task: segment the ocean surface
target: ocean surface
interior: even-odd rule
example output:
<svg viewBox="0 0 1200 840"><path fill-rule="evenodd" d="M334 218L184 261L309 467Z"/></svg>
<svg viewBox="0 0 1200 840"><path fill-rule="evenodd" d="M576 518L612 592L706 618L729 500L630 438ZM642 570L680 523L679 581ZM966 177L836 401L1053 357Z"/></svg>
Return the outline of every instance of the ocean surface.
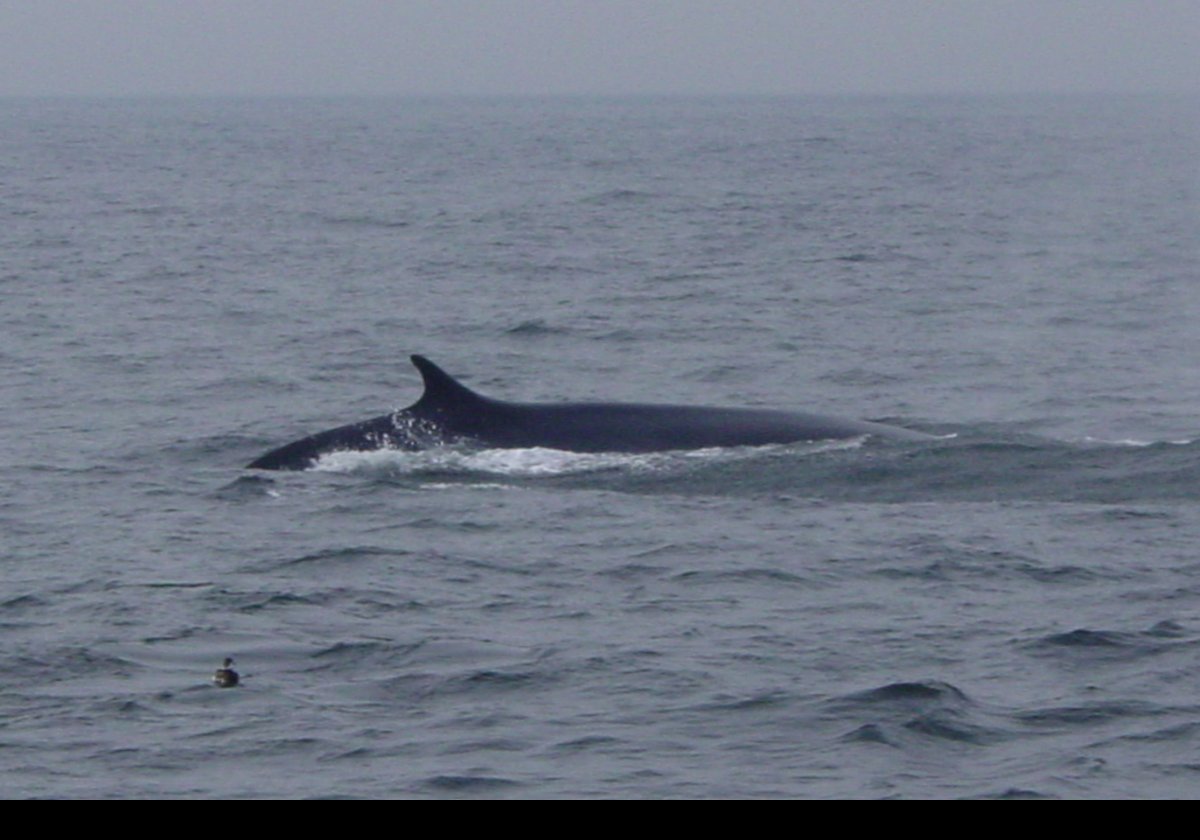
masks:
<svg viewBox="0 0 1200 840"><path fill-rule="evenodd" d="M0 797L1197 797L1200 780L1200 103L1194 98L995 98L0 100ZM926 444L866 440L640 455L464 448L332 455L306 473L250 472L243 465L286 441L413 403L422 390L408 355L420 352L483 393L515 401L623 400L782 408L881 420L941 435ZM243 683L220 690L209 677L231 655Z"/></svg>

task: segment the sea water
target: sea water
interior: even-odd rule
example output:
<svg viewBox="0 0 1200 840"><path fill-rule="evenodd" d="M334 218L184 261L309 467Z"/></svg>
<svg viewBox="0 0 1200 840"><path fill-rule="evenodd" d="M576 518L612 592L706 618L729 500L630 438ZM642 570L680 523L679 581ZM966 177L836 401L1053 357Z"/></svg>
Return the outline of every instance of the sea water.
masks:
<svg viewBox="0 0 1200 840"><path fill-rule="evenodd" d="M1193 797L1200 788L1200 119L1195 99L1084 97L882 98L3 100L0 105L0 370L5 428L0 449L0 795L14 797ZM410 404L421 391L407 355L422 352L475 390L512 401L623 400L781 408L881 420L939 434L930 444L866 440L642 455L463 449L337 454L301 474L245 471L247 462L283 442ZM230 655L242 685L219 690L209 676Z"/></svg>

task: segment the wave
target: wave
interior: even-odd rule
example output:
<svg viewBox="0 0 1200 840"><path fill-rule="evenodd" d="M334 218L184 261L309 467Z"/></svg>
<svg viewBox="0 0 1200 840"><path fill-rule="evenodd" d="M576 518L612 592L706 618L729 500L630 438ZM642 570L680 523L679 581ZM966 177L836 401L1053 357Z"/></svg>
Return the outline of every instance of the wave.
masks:
<svg viewBox="0 0 1200 840"><path fill-rule="evenodd" d="M830 442L632 454L616 453L578 453L544 448L506 449L437 448L416 452L393 450L330 453L315 465L316 472L346 474L428 489L470 485L506 488L552 483L575 487L629 492L739 496L763 494L836 501L895 503L929 501L1052 501L1112 504L1200 499L1200 443L1193 441L1067 441L1016 435L1006 438L958 432L929 442L899 443L862 439Z"/></svg>

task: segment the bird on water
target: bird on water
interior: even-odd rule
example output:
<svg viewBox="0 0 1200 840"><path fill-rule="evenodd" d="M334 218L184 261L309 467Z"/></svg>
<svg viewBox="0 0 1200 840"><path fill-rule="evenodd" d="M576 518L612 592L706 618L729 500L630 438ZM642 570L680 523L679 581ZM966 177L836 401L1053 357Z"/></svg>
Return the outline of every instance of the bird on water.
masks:
<svg viewBox="0 0 1200 840"><path fill-rule="evenodd" d="M222 667L216 670L212 679L215 685L222 688L225 688L237 686L239 682L239 675L232 667L234 659L226 657Z"/></svg>

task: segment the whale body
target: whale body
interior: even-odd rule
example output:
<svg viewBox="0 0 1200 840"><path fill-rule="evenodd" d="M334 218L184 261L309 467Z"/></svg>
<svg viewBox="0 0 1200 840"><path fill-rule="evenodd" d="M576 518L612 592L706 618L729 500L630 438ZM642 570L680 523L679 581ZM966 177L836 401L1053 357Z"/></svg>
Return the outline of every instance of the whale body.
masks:
<svg viewBox="0 0 1200 840"><path fill-rule="evenodd" d="M832 440L870 436L896 440L933 440L935 436L893 425L814 414L777 410L608 402L523 403L503 401L483 396L464 386L423 356L410 357L424 379L424 393L414 405L382 416L318 433L268 452L248 465L251 469L300 470L313 466L322 455L340 451L366 451L389 448L411 450L461 443L493 448L547 448L586 453L603 452L635 453Z"/></svg>

